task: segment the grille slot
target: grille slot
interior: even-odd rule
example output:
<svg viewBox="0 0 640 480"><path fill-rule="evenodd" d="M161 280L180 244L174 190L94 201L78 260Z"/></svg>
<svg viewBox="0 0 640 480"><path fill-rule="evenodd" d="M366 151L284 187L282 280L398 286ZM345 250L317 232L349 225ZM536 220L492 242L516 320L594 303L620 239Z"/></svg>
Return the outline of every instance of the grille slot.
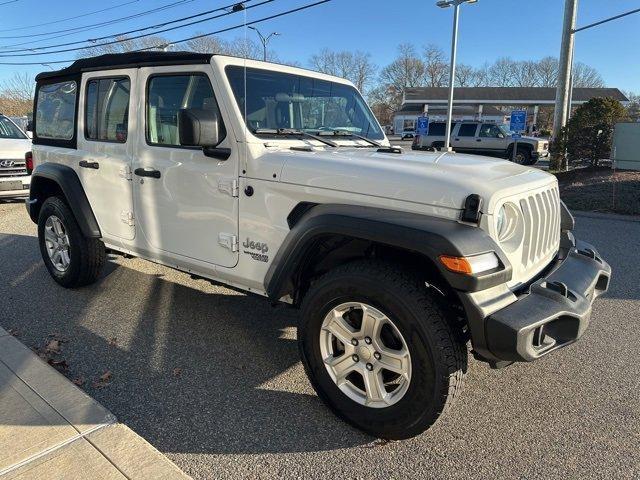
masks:
<svg viewBox="0 0 640 480"><path fill-rule="evenodd" d="M26 165L24 160L6 159L0 159L0 178L13 177L18 176L22 176L27 175ZM12 161L15 163L9 167L2 166L3 161Z"/></svg>
<svg viewBox="0 0 640 480"><path fill-rule="evenodd" d="M524 217L524 241L522 253L522 264L525 269L535 264L540 260L549 255L553 250L557 248L560 230L560 204L558 191L556 187L533 194L520 200L520 204Z"/></svg>

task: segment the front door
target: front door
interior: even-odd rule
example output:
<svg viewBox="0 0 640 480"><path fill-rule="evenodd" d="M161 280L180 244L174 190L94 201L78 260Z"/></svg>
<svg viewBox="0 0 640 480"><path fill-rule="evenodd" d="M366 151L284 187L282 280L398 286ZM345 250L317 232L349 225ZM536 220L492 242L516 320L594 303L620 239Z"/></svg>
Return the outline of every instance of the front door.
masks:
<svg viewBox="0 0 640 480"><path fill-rule="evenodd" d="M128 175L134 154L137 128L136 115L136 105L132 103L131 88L136 88L136 70L130 70L115 70L104 73L87 73L83 74L80 102L78 128L78 150L81 159L75 167L101 229L103 237L131 240L136 236L133 221L133 197L131 181Z"/></svg>
<svg viewBox="0 0 640 480"><path fill-rule="evenodd" d="M205 156L201 148L181 146L177 124L178 110L187 108L217 109L223 125L225 116L219 109L215 93L216 84L211 79L212 70L210 66L188 66L140 68L138 87L141 105L139 118L143 131L138 137L138 149L133 165L134 200L136 221L149 247L177 258L184 257L230 268L237 264L238 254L233 241L237 238L238 216L237 182L238 176L238 149L223 126L223 140L219 147L231 148L231 155L226 161Z"/></svg>
<svg viewBox="0 0 640 480"><path fill-rule="evenodd" d="M482 124L479 132L478 141L478 148L481 148L483 152L498 153L504 153L506 149L508 140L505 136L504 132L495 124Z"/></svg>

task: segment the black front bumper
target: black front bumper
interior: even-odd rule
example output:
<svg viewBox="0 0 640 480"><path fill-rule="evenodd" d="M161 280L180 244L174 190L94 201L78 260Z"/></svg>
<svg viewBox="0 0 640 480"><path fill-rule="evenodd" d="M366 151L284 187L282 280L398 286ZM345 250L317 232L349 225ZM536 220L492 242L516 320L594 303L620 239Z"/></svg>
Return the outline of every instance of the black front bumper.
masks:
<svg viewBox="0 0 640 480"><path fill-rule="evenodd" d="M582 336L589 324L593 301L599 296L608 290L611 274L611 268L590 244L578 241L560 255L559 260L548 268L548 274L537 280L511 304L482 319L483 333L474 339L474 348L480 357L496 365L505 364L516 361L532 361L553 351L575 342ZM476 340L480 340L480 345L476 348Z"/></svg>

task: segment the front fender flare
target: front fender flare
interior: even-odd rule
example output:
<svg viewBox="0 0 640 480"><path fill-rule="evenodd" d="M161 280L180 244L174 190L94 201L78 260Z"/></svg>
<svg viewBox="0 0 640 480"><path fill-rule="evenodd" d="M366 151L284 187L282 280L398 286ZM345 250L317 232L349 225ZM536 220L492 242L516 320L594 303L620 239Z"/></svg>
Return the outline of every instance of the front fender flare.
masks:
<svg viewBox="0 0 640 480"><path fill-rule="evenodd" d="M395 211L370 207L347 205L326 204L312 207L293 226L278 251L265 277L265 291L271 300L278 300L288 293L289 282L318 238L329 235L339 235L371 241L419 253L430 259L453 289L464 291L479 291L509 281L512 274L511 265L496 243L480 228L445 219L437 218L415 213ZM492 251L497 254L502 264L502 269L482 275L462 275L448 271L438 260L439 255L468 256Z"/></svg>

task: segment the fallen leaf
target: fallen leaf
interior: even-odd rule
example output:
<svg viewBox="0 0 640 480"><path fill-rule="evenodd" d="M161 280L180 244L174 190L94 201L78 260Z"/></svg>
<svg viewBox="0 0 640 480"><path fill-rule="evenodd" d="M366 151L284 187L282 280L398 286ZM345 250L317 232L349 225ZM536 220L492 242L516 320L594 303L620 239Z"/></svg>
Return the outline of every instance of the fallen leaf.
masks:
<svg viewBox="0 0 640 480"><path fill-rule="evenodd" d="M65 359L59 360L50 359L49 358L48 363L55 368L60 371L64 371L68 369L69 366Z"/></svg>
<svg viewBox="0 0 640 480"><path fill-rule="evenodd" d="M112 379L112 373L108 370L107 370L100 376L98 380L93 382L93 384L92 384L94 388L102 388L108 385Z"/></svg>
<svg viewBox="0 0 640 480"><path fill-rule="evenodd" d="M113 337L108 340L108 345L111 346L116 346L117 344L117 338L115 337Z"/></svg>
<svg viewBox="0 0 640 480"><path fill-rule="evenodd" d="M56 354L60 353L60 342L58 339L54 339L50 341L49 342L45 348L45 352L47 353L51 353Z"/></svg>
<svg viewBox="0 0 640 480"><path fill-rule="evenodd" d="M174 368L173 371L173 375L177 377L181 376L183 369L181 368Z"/></svg>
<svg viewBox="0 0 640 480"><path fill-rule="evenodd" d="M8 333L13 336L17 336L19 335L19 331L16 329L10 329L9 328Z"/></svg>
<svg viewBox="0 0 640 480"><path fill-rule="evenodd" d="M84 385L85 381L85 378L81 376L81 377L76 378L72 380L72 381L75 385L80 386Z"/></svg>

